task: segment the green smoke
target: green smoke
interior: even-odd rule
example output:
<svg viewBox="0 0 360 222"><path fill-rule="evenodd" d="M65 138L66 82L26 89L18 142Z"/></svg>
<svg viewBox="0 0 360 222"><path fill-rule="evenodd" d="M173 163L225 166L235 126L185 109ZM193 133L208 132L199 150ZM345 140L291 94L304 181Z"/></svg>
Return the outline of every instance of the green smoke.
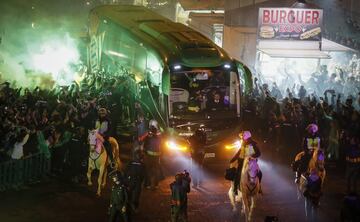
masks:
<svg viewBox="0 0 360 222"><path fill-rule="evenodd" d="M1 0L0 4L1 11L0 16L0 35L1 39L0 48L0 73L2 80L6 80L12 82L19 86L31 87L38 86L51 88L54 82L61 85L69 84L75 77L74 75L76 66L80 59L80 52L78 48L80 36L86 34L86 23L89 9L95 5L86 5L87 1L75 0ZM92 4L95 1L88 1Z"/></svg>

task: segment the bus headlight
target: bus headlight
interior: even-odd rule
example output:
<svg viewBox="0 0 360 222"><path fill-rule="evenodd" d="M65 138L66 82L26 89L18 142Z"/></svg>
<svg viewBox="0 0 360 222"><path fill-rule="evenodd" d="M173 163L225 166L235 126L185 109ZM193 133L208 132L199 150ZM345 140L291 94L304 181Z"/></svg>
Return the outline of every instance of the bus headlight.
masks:
<svg viewBox="0 0 360 222"><path fill-rule="evenodd" d="M184 152L188 150L188 147L184 145L182 145L178 143L177 143L174 141L168 140L170 141L166 141L166 147L171 150L177 151L181 151Z"/></svg>
<svg viewBox="0 0 360 222"><path fill-rule="evenodd" d="M240 149L242 145L242 140L239 140L235 141L235 142L231 144L225 145L225 148L228 150L236 149Z"/></svg>
<svg viewBox="0 0 360 222"><path fill-rule="evenodd" d="M229 64L224 64L224 68L226 69L230 69L231 67L231 65Z"/></svg>
<svg viewBox="0 0 360 222"><path fill-rule="evenodd" d="M174 65L173 69L174 67L174 70L180 70L181 69L181 65L177 65L179 64L175 65Z"/></svg>

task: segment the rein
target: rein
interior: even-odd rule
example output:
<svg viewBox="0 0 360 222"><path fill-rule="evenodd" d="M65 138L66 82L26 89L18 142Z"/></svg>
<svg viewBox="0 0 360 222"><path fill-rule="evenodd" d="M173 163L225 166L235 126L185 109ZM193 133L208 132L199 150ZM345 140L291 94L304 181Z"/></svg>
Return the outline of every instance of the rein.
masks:
<svg viewBox="0 0 360 222"><path fill-rule="evenodd" d="M90 154L89 157L94 163L95 168L98 169L99 168L96 163L96 162L100 157L103 153L104 152L104 148L102 147L101 151L102 152L98 153L95 148L94 151L97 155L98 154L96 158L92 158Z"/></svg>

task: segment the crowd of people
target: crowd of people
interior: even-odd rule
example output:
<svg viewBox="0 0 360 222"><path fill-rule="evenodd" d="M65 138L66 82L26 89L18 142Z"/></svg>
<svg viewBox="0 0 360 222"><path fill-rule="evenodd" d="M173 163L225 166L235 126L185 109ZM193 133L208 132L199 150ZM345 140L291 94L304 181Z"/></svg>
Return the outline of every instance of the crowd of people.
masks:
<svg viewBox="0 0 360 222"><path fill-rule="evenodd" d="M339 166L347 166L348 191L354 191L354 178L359 177L360 167L360 150L359 146L360 130L360 85L359 78L351 74L340 76L336 74L329 75L325 66L323 66L320 72L313 75L313 78L299 87L297 91L295 87L292 89L287 88L284 94L274 82L272 89L266 84L259 84L256 77L253 91L247 100L244 110L244 118L248 120L247 128L257 131L261 134L265 141L273 145L276 151L280 152L287 155L290 161L301 148L302 140L305 135L305 130L308 125L314 123L320 128L318 133L321 137L321 148L325 150L326 157L327 161L332 161Z"/></svg>
<svg viewBox="0 0 360 222"><path fill-rule="evenodd" d="M0 163L9 159L18 160L30 155L40 152L45 154L52 162L52 168L53 172L63 171L66 164L76 164L86 161L86 155L87 148L84 149L80 148L86 144L87 130L95 128L95 122L98 117L98 111L100 107L105 107L113 121L113 127L110 129L115 132L117 124L122 124L121 121L130 121L131 115L134 115L129 107L129 94L123 92L128 90L127 80L120 76L114 76L110 77L100 72L92 75L87 75L80 84L75 83L67 87L57 86L52 89L41 89L37 87L33 89L21 88L12 85L8 82L1 83L0 88L0 119L1 123L0 130ZM79 170L81 166L71 166Z"/></svg>
<svg viewBox="0 0 360 222"><path fill-rule="evenodd" d="M126 93L131 85L126 83L127 79L120 76L106 76L105 72L85 76L81 83L76 83L66 87L57 86L52 89L25 89L16 87L7 82L2 83L0 89L0 163L10 159L19 160L29 155L40 152L46 154L47 158L51 159L53 173L61 173L67 166L72 169L72 179L77 180L78 176L84 173L88 152L86 141L87 131L94 128L99 117L98 112L102 106L106 109L112 124L110 135L115 135L116 125L125 120L130 122L136 118L135 137L136 147L145 147L145 155L155 154L158 150L146 149L147 125L144 120L146 115L141 110L141 105ZM313 123L318 126L321 139L321 148L325 150L327 160L334 161L337 165L347 165L348 192L356 192L356 183L360 170L360 118L360 107L359 78L353 75L347 75L340 73L328 75L327 69L323 65L322 69L296 91L296 87L282 92L275 83L271 90L268 84L260 84L258 79L254 78L254 87L252 93L246 99L243 108L244 128L259 133L266 143L272 144L276 151L286 154L292 159L301 148L306 126ZM156 169L159 157L153 155L153 168L150 163L149 168L155 171L149 175L155 175L159 173ZM156 189L157 183L156 178L148 178L148 186ZM137 182L132 189L137 191L135 197L140 193L141 187ZM140 156L135 156L134 165L141 160ZM135 201L134 208L138 207L138 196ZM151 132L156 136L158 132Z"/></svg>

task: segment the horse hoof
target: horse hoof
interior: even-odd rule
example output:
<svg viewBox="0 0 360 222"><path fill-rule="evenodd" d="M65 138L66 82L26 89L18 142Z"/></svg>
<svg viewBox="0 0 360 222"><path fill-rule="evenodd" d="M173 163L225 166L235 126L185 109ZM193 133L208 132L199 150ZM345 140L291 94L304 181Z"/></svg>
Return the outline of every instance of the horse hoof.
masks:
<svg viewBox="0 0 360 222"><path fill-rule="evenodd" d="M90 182L88 182L88 186L92 186L92 183Z"/></svg>
<svg viewBox="0 0 360 222"><path fill-rule="evenodd" d="M97 197L101 197L101 195L98 191L96 194Z"/></svg>
<svg viewBox="0 0 360 222"><path fill-rule="evenodd" d="M234 206L232 209L232 212L236 212L237 210L236 206L235 208Z"/></svg>

